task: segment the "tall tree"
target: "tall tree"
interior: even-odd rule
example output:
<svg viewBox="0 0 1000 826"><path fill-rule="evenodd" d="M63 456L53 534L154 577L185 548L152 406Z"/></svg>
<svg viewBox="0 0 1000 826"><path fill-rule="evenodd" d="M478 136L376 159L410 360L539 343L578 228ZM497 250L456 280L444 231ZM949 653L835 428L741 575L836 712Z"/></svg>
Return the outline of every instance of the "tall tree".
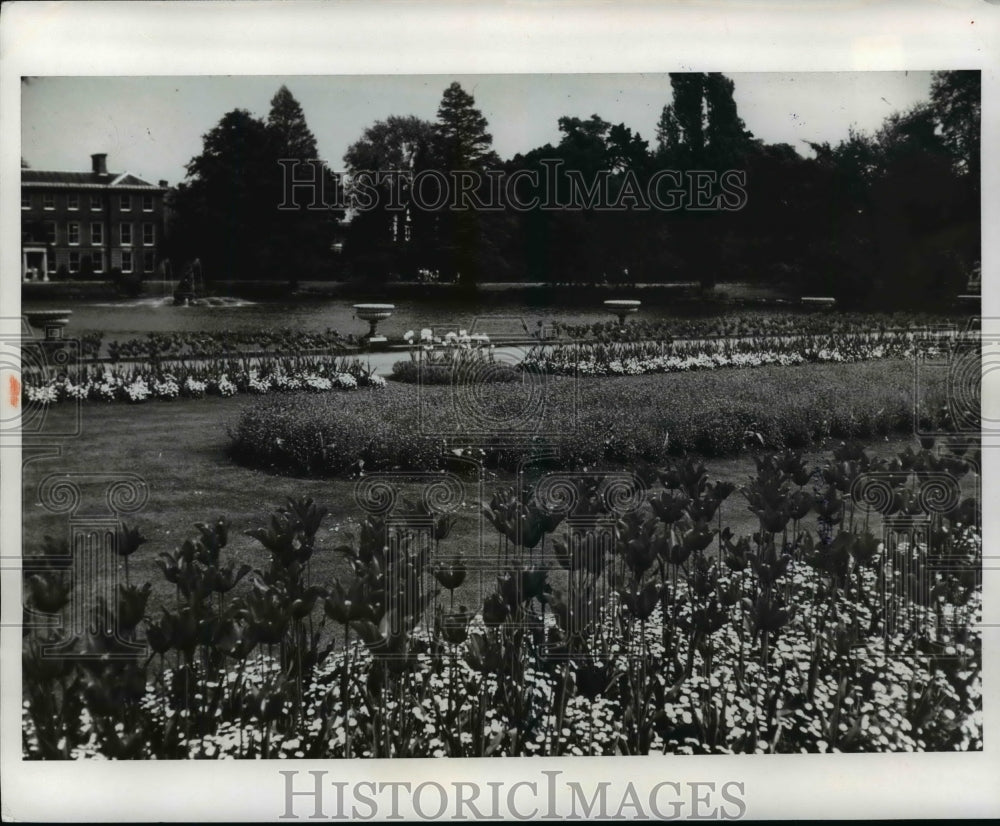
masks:
<svg viewBox="0 0 1000 826"><path fill-rule="evenodd" d="M454 170L481 170L499 165L499 160L492 148L492 136L488 131L487 119L476 106L473 96L464 91L459 83L453 82L444 92L437 111L437 119L434 126L435 149L442 168Z"/></svg>
<svg viewBox="0 0 1000 826"><path fill-rule="evenodd" d="M753 137L738 114L733 94L735 86L733 81L720 73L670 73L673 101L664 108L657 126L658 152L668 160L684 168L721 169L732 167L742 160L753 146Z"/></svg>
<svg viewBox="0 0 1000 826"><path fill-rule="evenodd" d="M673 107L669 103L663 107L657 123L656 132L656 157L663 162L660 166L666 166L670 154L673 148L679 145L680 140L679 125L673 113Z"/></svg>
<svg viewBox="0 0 1000 826"><path fill-rule="evenodd" d="M275 208L273 188L265 171L276 167L271 138L265 123L244 109L236 109L223 116L220 122L203 137L203 151L186 165L187 179L178 186L174 206L177 216L177 229L172 257L182 260L201 259L206 278L212 280L259 278L267 274L261 263L266 256L265 243Z"/></svg>
<svg viewBox="0 0 1000 826"><path fill-rule="evenodd" d="M437 112L433 133L434 138L431 162L442 172L470 171L478 174L500 166L500 159L492 149L492 136L489 132L487 119L476 106L474 98L454 81L444 91ZM482 274L492 269L496 246L490 232L503 225L475 209L455 209L449 204L427 216L433 229L433 246L436 253L435 266L448 276L460 281L467 288L481 279Z"/></svg>
<svg viewBox="0 0 1000 826"><path fill-rule="evenodd" d="M753 135L747 130L743 121L739 116L733 95L735 86L734 82L720 73L709 73L705 79L704 86L706 117L705 137L708 149L708 160L710 168L721 169L738 167L745 159L753 144Z"/></svg>
<svg viewBox="0 0 1000 826"><path fill-rule="evenodd" d="M285 277L293 289L301 275L323 274L331 259L330 251L336 219L343 211L309 209L313 198L303 195L295 198L300 208L275 210L272 233L268 247L267 265L275 277ZM286 195L285 176L292 173L297 177L322 175L323 196L327 203L337 203L337 181L324 165L314 164L309 169L281 167L278 160L294 160L306 165L319 160L316 139L308 126L301 106L287 87L283 84L271 100L267 126L274 156L270 169L261 172L273 182L275 205L283 203Z"/></svg>
<svg viewBox="0 0 1000 826"><path fill-rule="evenodd" d="M267 125L275 140L277 150L285 157L302 160L309 160L318 158L316 139L307 124L301 106L286 86L282 85L270 102L270 110L267 121Z"/></svg>
<svg viewBox="0 0 1000 826"><path fill-rule="evenodd" d="M298 103L285 86L275 95L266 121L241 108L230 111L203 138L203 150L187 164L187 177L174 194L175 230L172 234L170 255L178 264L199 257L208 280L283 279L294 285L301 277L327 277L332 260L331 246L337 210L307 209L313 200L297 191L298 208L278 209L285 200L285 170L279 163L279 159L317 160L316 143ZM326 203L336 203L335 183L327 173ZM300 168L295 175L300 179L305 175Z"/></svg>
<svg viewBox="0 0 1000 826"><path fill-rule="evenodd" d="M671 73L672 103L663 109L658 127L659 147L656 160L659 167L683 170L707 170L721 173L730 169L745 169L748 157L754 150L753 138L738 115L733 81L718 73ZM688 262L689 271L697 276L704 288L714 284L717 274L728 267L727 256L736 257L740 246L732 236L736 221L733 216L714 211L685 212L665 217L674 230L679 254Z"/></svg>
<svg viewBox="0 0 1000 826"><path fill-rule="evenodd" d="M978 191L980 185L981 83L981 71L936 71L932 77L931 98L932 110L941 128L943 142L959 170L969 175Z"/></svg>
<svg viewBox="0 0 1000 826"><path fill-rule="evenodd" d="M433 124L414 116L391 116L366 128L361 137L350 146L344 156L345 167L352 180L348 185L348 194L358 196L358 208L349 225L345 253L356 272L370 279L385 279L393 271L412 267L413 248L424 248L429 244L426 216L415 211L409 199L409 188L405 175L415 175L428 166L428 157L433 139ZM399 173L378 180L373 177L380 172ZM362 172L369 177L362 186L358 179ZM401 210L389 209L394 204L403 205Z"/></svg>
<svg viewBox="0 0 1000 826"><path fill-rule="evenodd" d="M701 73L670 73L673 102L662 112L660 131L665 140L665 153L672 163L688 168L701 164L705 140L705 122L704 95L705 75Z"/></svg>

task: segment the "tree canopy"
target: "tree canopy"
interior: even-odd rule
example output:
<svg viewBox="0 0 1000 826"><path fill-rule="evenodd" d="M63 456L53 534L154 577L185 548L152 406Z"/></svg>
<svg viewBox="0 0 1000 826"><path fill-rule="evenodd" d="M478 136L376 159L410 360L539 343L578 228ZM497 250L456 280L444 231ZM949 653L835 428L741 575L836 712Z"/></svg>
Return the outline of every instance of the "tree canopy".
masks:
<svg viewBox="0 0 1000 826"><path fill-rule="evenodd" d="M793 292L833 294L860 305L933 302L957 291L980 258L980 72L934 72L927 102L890 115L871 135L853 129L838 144L810 143L807 157L788 144L765 144L748 130L738 111L735 80L719 73L672 73L652 144L626 123L553 113L560 140L503 160L496 155L489 123L472 95L455 82L444 89L433 122L413 115L391 115L366 127L344 155L348 194L363 197L349 214L343 262L358 277L381 279L435 269L468 285L480 280L616 281L749 280L784 285ZM289 270L320 278L332 271L329 250L339 211L276 211L281 158L317 159L317 141L290 89L280 88L265 120L239 109L226 114L204 138L203 151L188 164L188 177L175 194L178 250L202 257L206 271L222 277L289 277ZM420 184L426 201L446 175L473 174L462 203L417 204L411 187ZM364 171L389 173L364 182ZM331 176L328 195L340 194Z"/></svg>
<svg viewBox="0 0 1000 826"><path fill-rule="evenodd" d="M179 264L197 257L208 280L281 279L294 284L301 276L329 272L334 225L341 212L334 210L280 209L286 198L286 170L278 161L310 162L318 159L316 141L307 124L302 109L288 88L283 85L273 98L266 121L241 108L228 112L203 138L203 150L186 165L187 176L171 197L174 216L169 252ZM325 196L328 202L336 202L336 180L324 170ZM297 179L309 178L313 168L292 170ZM300 199L307 204L313 200L303 194Z"/></svg>

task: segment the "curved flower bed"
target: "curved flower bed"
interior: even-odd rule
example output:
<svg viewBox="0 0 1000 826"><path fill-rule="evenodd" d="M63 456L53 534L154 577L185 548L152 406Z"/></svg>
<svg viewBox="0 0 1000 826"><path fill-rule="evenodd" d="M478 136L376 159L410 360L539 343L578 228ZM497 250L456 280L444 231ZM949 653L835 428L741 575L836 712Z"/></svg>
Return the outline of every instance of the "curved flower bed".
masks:
<svg viewBox="0 0 1000 826"><path fill-rule="evenodd" d="M783 311L774 313L724 314L701 318L634 319L625 325L612 321L576 325L557 322L552 326L557 334L579 340L599 340L606 342L668 341L677 338L695 339L708 337L729 338L755 338L771 336L825 336L834 335L841 336L898 331L960 329L968 324L968 317L904 312L900 313L824 312L806 313Z"/></svg>
<svg viewBox="0 0 1000 826"><path fill-rule="evenodd" d="M644 342L600 344L535 345L520 365L521 369L556 375L577 375L606 376L685 372L729 367L741 369L773 365L788 366L811 363L849 363L889 359L911 359L918 353L939 355L942 348L917 341L914 334L900 332L838 336L791 336L767 339L707 340L675 344Z"/></svg>

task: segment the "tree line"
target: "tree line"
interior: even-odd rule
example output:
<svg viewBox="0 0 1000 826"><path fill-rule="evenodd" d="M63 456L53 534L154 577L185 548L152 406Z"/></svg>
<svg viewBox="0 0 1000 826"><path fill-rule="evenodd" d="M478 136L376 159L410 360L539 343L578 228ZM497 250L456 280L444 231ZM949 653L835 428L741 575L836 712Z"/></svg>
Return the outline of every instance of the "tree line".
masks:
<svg viewBox="0 0 1000 826"><path fill-rule="evenodd" d="M960 293L980 258L980 72L934 72L929 101L890 116L873 135L853 130L839 144L811 143L812 157L803 157L790 144L768 144L752 135L738 113L733 80L720 73L671 73L669 102L662 109L652 144L625 124L599 118L558 117L559 140L504 160L494 151L488 122L469 93L453 82L444 92L434 120L394 115L367 127L344 155L345 180L326 169L324 183L336 209L278 211L284 180L278 159L318 160L316 141L295 98L285 86L274 97L266 120L235 109L204 137L204 150L187 165L188 177L173 194L171 244L176 255L201 258L206 274L217 279L406 279L429 271L466 286L486 281L596 282L747 281L778 285L796 293L833 295L853 305L930 304ZM460 170L470 174L469 200L492 208L428 208L424 197L418 209L405 189L415 175ZM367 182L370 208L344 211L359 176L364 170L396 171L400 175ZM642 208L650 193L671 199L680 208ZM566 191L586 195L591 201L551 208ZM717 208L690 208L703 199Z"/></svg>

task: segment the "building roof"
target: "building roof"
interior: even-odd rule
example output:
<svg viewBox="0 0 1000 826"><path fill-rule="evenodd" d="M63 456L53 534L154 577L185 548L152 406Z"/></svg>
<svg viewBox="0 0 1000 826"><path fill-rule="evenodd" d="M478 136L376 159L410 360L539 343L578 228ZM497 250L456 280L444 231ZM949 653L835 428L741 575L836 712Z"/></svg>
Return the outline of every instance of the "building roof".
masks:
<svg viewBox="0 0 1000 826"><path fill-rule="evenodd" d="M21 180L23 185L86 188L105 188L110 187L136 189L162 190L163 188L145 181L130 173L107 173L48 171L28 169L21 169Z"/></svg>

